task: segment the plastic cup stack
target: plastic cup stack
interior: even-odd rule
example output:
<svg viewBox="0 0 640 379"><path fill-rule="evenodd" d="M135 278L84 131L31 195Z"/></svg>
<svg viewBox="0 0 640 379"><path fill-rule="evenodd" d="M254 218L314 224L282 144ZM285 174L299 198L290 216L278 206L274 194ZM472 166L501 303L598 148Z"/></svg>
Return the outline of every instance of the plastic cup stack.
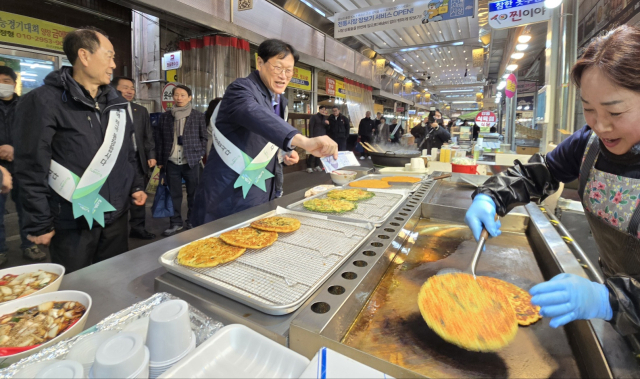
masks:
<svg viewBox="0 0 640 379"><path fill-rule="evenodd" d="M79 362L83 366L86 373L89 373L95 360L97 348L110 338L118 334L116 331L103 331L94 334L73 345L66 358L72 360Z"/></svg>
<svg viewBox="0 0 640 379"><path fill-rule="evenodd" d="M154 379L166 371L183 358L195 348L196 342L195 333L192 332L189 318L188 305L185 301L179 300L171 300L160 305L153 310L150 315L147 339L147 346L149 346L150 357L149 368L149 378Z"/></svg>
<svg viewBox="0 0 640 379"><path fill-rule="evenodd" d="M66 379L85 378L84 369L82 365L78 362L71 360L65 360L61 361L57 361L54 363L49 364L39 370L35 377L36 378L47 378Z"/></svg>
<svg viewBox="0 0 640 379"><path fill-rule="evenodd" d="M127 332L122 332L110 338L100 345L96 352L95 361L89 374L89 378L99 379L114 378L149 378L149 365L150 353L148 348L144 344L143 338L139 334Z"/></svg>

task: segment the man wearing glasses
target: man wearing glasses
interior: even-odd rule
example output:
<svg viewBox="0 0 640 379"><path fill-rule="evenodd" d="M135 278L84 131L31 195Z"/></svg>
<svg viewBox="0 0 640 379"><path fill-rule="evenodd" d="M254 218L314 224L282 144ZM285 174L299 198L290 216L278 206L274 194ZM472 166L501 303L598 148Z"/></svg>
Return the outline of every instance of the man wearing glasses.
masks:
<svg viewBox="0 0 640 379"><path fill-rule="evenodd" d="M272 39L263 42L258 48L257 70L245 78L238 78L227 88L223 98L212 115L213 145L196 193L194 210L191 218L193 226L198 226L272 200L276 197L274 174L276 169L278 148L288 153L284 158L284 163L290 165L298 162L298 155L293 149L297 146L318 157L333 155L337 159L337 145L327 135L308 139L283 119L288 100L283 95L293 75L294 66L299 57L295 49L283 41Z"/></svg>

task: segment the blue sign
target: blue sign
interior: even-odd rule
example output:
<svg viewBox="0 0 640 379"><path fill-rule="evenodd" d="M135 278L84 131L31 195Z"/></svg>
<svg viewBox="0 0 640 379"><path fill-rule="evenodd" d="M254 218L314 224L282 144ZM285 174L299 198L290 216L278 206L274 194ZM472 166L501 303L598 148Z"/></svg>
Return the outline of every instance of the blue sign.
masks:
<svg viewBox="0 0 640 379"><path fill-rule="evenodd" d="M522 7L528 5L539 3L543 3L545 0L503 0L500 1L489 3L489 12L494 12L501 11L506 9Z"/></svg>

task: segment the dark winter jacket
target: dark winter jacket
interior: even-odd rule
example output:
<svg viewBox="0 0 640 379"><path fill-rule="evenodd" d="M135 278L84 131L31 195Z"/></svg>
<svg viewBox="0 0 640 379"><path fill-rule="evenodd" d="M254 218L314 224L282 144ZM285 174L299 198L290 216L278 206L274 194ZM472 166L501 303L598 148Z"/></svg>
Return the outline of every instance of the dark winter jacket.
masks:
<svg viewBox="0 0 640 379"><path fill-rule="evenodd" d="M283 119L287 103L286 96L280 96L280 115L275 115L271 94L260 78L258 71L254 71L248 77L236 79L226 90L215 121L215 126L227 139L253 159L257 156L267 143L271 142L284 151L290 151L289 145L292 138L300 132ZM275 181L272 177L265 181L266 192L253 185L244 199L241 187L234 188L234 184L240 175L226 165L212 145L195 197L195 205L191 220L193 225L197 226L267 202L275 198ZM277 152L266 167L271 174L275 173L277 163Z"/></svg>
<svg viewBox="0 0 640 379"><path fill-rule="evenodd" d="M324 122L328 118L322 114L318 112L318 113L311 117L309 125L309 137L314 138L312 137L317 137L327 135L327 129L328 125Z"/></svg>
<svg viewBox="0 0 640 379"><path fill-rule="evenodd" d="M448 142L451 138L450 133L443 127L441 126L437 128L431 127L427 127L426 132L426 136L422 144L422 147L419 147L419 149L426 149L430 152L432 148L436 148L440 149L444 143Z"/></svg>
<svg viewBox="0 0 640 379"><path fill-rule="evenodd" d="M16 107L20 97L15 93L12 101L7 104L0 100L0 145L14 145L13 140L13 134L15 130L13 122ZM13 163L5 160L0 160L0 164L6 168L11 172L13 172Z"/></svg>
<svg viewBox="0 0 640 379"><path fill-rule="evenodd" d="M370 118L364 117L366 118L361 119L360 124L359 122L358 134L361 136L366 136L371 137L376 126L375 121Z"/></svg>
<svg viewBox="0 0 640 379"><path fill-rule="evenodd" d="M95 100L72 77L72 68L64 67L59 70L52 72L45 78L44 85L31 91L22 97L16 109L15 120L15 174L21 185L20 198L24 211L24 230L29 234L37 236L47 233L54 229L77 229L88 228L85 218L74 219L71 203L57 194L48 186L48 177L51 160L54 160L78 176L82 176L103 142L111 111L122 109L126 111L128 102L108 85L100 86ZM105 213L105 224L110 224L128 211L132 193L142 190L144 185L135 172L136 157L132 142L133 127L131 119L127 117L125 137L114 167L99 193L107 201L114 207L115 211Z"/></svg>
<svg viewBox="0 0 640 379"><path fill-rule="evenodd" d="M147 161L151 159L156 159L155 142L154 134L150 124L150 117L146 108L140 105L134 103L130 103L132 113L138 157L139 159L140 168L146 175L149 171L149 167Z"/></svg>
<svg viewBox="0 0 640 379"><path fill-rule="evenodd" d="M183 134L183 151L186 159L190 167L196 166L205 154L207 142L207 127L204 114L192 108L190 115L186 118ZM171 154L174 138L174 129L175 119L169 109L160 116L159 125L156 135L156 148L157 164L161 166L165 166Z"/></svg>
<svg viewBox="0 0 640 379"><path fill-rule="evenodd" d="M335 141L340 140L345 140L348 138L350 131L350 125L349 120L345 115L339 114L337 118L333 115L329 115L329 124L327 130L327 135Z"/></svg>
<svg viewBox="0 0 640 379"><path fill-rule="evenodd" d="M516 159L515 165L499 175L490 178L474 192L473 197L480 192L494 199L499 216L504 216L516 206L527 204L531 201L540 202L558 190L560 182L568 183L578 178L585 150L592 132L590 127L585 125L581 130L577 131L559 144L555 149L544 156L537 154L531 157L528 163L524 164ZM640 277L613 276L606 278L605 284L611 293L609 299L614 312L611 323L620 333L631 331L635 333L640 332ZM594 168L618 176L640 179L640 155L631 152L621 155L614 155L598 140L601 150Z"/></svg>

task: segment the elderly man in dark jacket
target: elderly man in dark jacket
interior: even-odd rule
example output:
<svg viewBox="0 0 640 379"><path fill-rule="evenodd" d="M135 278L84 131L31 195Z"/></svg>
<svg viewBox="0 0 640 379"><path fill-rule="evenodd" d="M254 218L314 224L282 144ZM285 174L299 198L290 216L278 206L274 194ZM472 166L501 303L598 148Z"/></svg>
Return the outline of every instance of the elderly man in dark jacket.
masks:
<svg viewBox="0 0 640 379"><path fill-rule="evenodd" d="M328 136L336 142L338 146L339 151L346 151L347 141L349 136L350 128L350 123L348 118L340 113L339 107L335 106L332 109L332 114L329 118L329 125L327 131Z"/></svg>
<svg viewBox="0 0 640 379"><path fill-rule="evenodd" d="M74 67L64 67L49 74L45 79L45 84L22 97L16 110L15 161L16 178L21 187L20 197L25 213L24 227L30 240L37 244L50 245L51 260L55 263L61 263L70 272L128 251L128 229L127 214L132 197L136 205L144 204L147 197L135 172L136 157L132 142L133 125L126 112L128 102L109 85L115 64L113 46L101 30L85 28L68 33L63 42L63 50Z"/></svg>
<svg viewBox="0 0 640 379"><path fill-rule="evenodd" d="M362 143L373 143L373 135L376 130L376 120L371 119L371 112L367 111L364 118L360 120L358 131L358 135ZM366 149L365 148L362 155L360 158L362 161L367 156L371 159Z"/></svg>
<svg viewBox="0 0 640 379"><path fill-rule="evenodd" d="M319 108L318 113L311 117L309 124L309 136L313 138L326 135L327 133L326 129L329 123L327 119L327 114L326 107L322 104ZM314 170L318 172L323 170L320 166L320 159L310 153L307 158L307 172L311 174Z"/></svg>
<svg viewBox="0 0 640 379"><path fill-rule="evenodd" d="M199 164L205 154L207 139L207 127L204 114L191 108L192 92L188 86L178 85L173 90L174 107L161 115L159 122L156 147L159 167L166 170L167 183L172 197L174 208L174 214L170 219L170 227L163 232L163 236L170 236L175 234L186 226L186 230L192 227L190 220L194 205L194 198L199 179ZM186 221L184 227L181 214L182 198L183 200L182 185L183 178L186 186L188 209Z"/></svg>
<svg viewBox="0 0 640 379"><path fill-rule="evenodd" d="M258 49L258 69L245 78L236 79L227 89L221 102L212 116L214 142L196 194L197 206L193 213L192 224L197 226L230 215L274 199L276 194L274 175L276 169L278 148L291 153L291 156L284 156L284 164L296 164L299 155L292 149L297 146L316 156L334 155L337 160L337 145L326 136L311 138L303 136L283 119L287 101L283 94L293 75L294 66L299 56L292 46L282 41L272 39L262 42Z"/></svg>

